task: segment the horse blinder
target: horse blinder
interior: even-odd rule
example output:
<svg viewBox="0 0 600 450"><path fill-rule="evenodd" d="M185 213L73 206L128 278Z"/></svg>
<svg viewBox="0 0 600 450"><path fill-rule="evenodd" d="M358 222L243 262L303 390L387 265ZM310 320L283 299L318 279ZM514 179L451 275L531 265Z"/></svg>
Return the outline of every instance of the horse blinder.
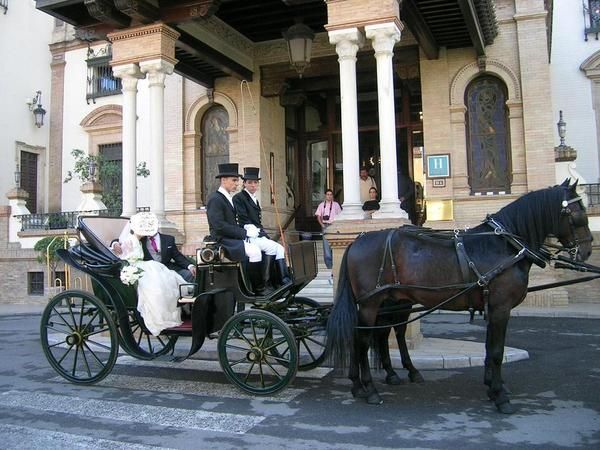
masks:
<svg viewBox="0 0 600 450"><path fill-rule="evenodd" d="M568 249L571 256L574 260L578 252L580 243L593 239L591 237L584 239L580 239L576 237L576 228L588 226L588 218L584 208L581 203L581 197L578 196L568 200L563 200L561 212L561 216L568 218L568 223L570 231L570 236L567 242L563 242L563 245ZM581 209L574 211L569 207L570 204L575 202L580 203Z"/></svg>

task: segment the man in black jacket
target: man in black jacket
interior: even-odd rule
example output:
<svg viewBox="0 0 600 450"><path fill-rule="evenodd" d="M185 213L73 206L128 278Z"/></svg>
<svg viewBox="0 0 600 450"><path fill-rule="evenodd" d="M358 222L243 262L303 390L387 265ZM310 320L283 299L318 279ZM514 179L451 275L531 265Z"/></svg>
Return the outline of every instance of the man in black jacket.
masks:
<svg viewBox="0 0 600 450"><path fill-rule="evenodd" d="M144 253L144 260L154 260L162 263L168 268L177 272L189 283L193 283L195 279L196 268L192 261L191 261L180 252L175 243L175 238L170 235L157 233L153 236L140 238L140 242Z"/></svg>
<svg viewBox="0 0 600 450"><path fill-rule="evenodd" d="M189 283L195 283L196 268L195 264L181 253L177 247L173 236L157 232L152 236L144 236L140 241L144 255L143 261L154 260L163 264L169 269L177 272ZM117 255L122 254L121 244L119 239L114 239L111 243L111 250Z"/></svg>
<svg viewBox="0 0 600 450"><path fill-rule="evenodd" d="M258 246L250 242L250 238L258 237L259 233L257 227L245 229L239 225L236 209L233 202L232 195L236 190L241 176L238 172L238 163L229 163L227 164L219 164L219 174L215 177L220 179L220 186L216 192L210 195L206 207L208 223L211 236L222 245L228 258L234 261L243 261L247 255L249 260L248 272L257 295L266 295L271 292L264 283L261 268L262 252Z"/></svg>
<svg viewBox="0 0 600 450"><path fill-rule="evenodd" d="M246 167L242 176L244 189L233 197L233 202L237 211L239 224L247 228L257 228L259 233L258 237L251 238L250 242L257 245L266 256L263 266L265 277L265 283L268 285L271 265L274 263L275 268L278 272L279 284L283 285L291 282L285 258L285 251L283 246L269 238L261 223L262 218L261 213L261 208L256 193L259 187L259 183L261 179L259 176L259 168L255 167Z"/></svg>

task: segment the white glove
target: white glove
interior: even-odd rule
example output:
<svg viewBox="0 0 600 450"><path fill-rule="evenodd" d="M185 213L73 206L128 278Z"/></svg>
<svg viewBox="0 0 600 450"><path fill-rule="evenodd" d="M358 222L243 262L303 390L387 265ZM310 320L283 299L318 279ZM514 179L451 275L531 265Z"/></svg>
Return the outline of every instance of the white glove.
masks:
<svg viewBox="0 0 600 450"><path fill-rule="evenodd" d="M243 226L246 230L246 233L248 238L257 238L259 235L259 230L255 225L251 224L247 224Z"/></svg>

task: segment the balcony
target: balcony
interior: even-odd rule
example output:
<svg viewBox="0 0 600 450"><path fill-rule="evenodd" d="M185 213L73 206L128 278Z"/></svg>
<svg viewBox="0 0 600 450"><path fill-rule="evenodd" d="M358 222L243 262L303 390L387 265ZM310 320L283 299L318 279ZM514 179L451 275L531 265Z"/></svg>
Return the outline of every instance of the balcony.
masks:
<svg viewBox="0 0 600 450"><path fill-rule="evenodd" d="M53 213L19 215L15 217L21 220L21 232L29 231L52 230L64 230L76 228L78 215L96 214L106 216L117 217L121 215L121 210L102 210L100 211L88 211L86 212L76 211ZM149 211L150 207L138 207L137 212Z"/></svg>
<svg viewBox="0 0 600 450"><path fill-rule="evenodd" d="M596 183L592 184L585 184L579 185L585 189L585 193L587 196L588 202L587 207L588 214L593 215L600 215L600 183Z"/></svg>
<svg viewBox="0 0 600 450"><path fill-rule="evenodd" d="M95 104L95 99L101 97L121 94L122 90L122 86L121 79L114 77L111 67L109 63L112 57L111 46L106 46L95 52L90 49L88 52L87 67L88 65L87 81L86 100L89 105L90 100Z"/></svg>
<svg viewBox="0 0 600 450"><path fill-rule="evenodd" d="M600 32L600 0L589 0L586 5L585 0L583 5L584 11L585 33L585 41L589 40L588 39L588 34L595 34L595 39L598 40Z"/></svg>

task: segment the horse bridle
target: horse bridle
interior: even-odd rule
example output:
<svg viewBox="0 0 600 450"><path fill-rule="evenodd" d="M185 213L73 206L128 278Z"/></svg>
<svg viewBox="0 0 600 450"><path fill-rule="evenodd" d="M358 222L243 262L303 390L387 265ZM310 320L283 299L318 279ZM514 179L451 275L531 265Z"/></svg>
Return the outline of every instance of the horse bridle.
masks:
<svg viewBox="0 0 600 450"><path fill-rule="evenodd" d="M569 199L564 199L562 202L561 216L568 218L568 221L572 239L563 244L572 259L576 259L579 249L580 244L584 242L590 241L594 238L590 237L582 239L577 239L575 231L576 227L580 227L588 225L588 219L580 196ZM570 204L579 202L581 209L577 211L573 211L569 206Z"/></svg>

